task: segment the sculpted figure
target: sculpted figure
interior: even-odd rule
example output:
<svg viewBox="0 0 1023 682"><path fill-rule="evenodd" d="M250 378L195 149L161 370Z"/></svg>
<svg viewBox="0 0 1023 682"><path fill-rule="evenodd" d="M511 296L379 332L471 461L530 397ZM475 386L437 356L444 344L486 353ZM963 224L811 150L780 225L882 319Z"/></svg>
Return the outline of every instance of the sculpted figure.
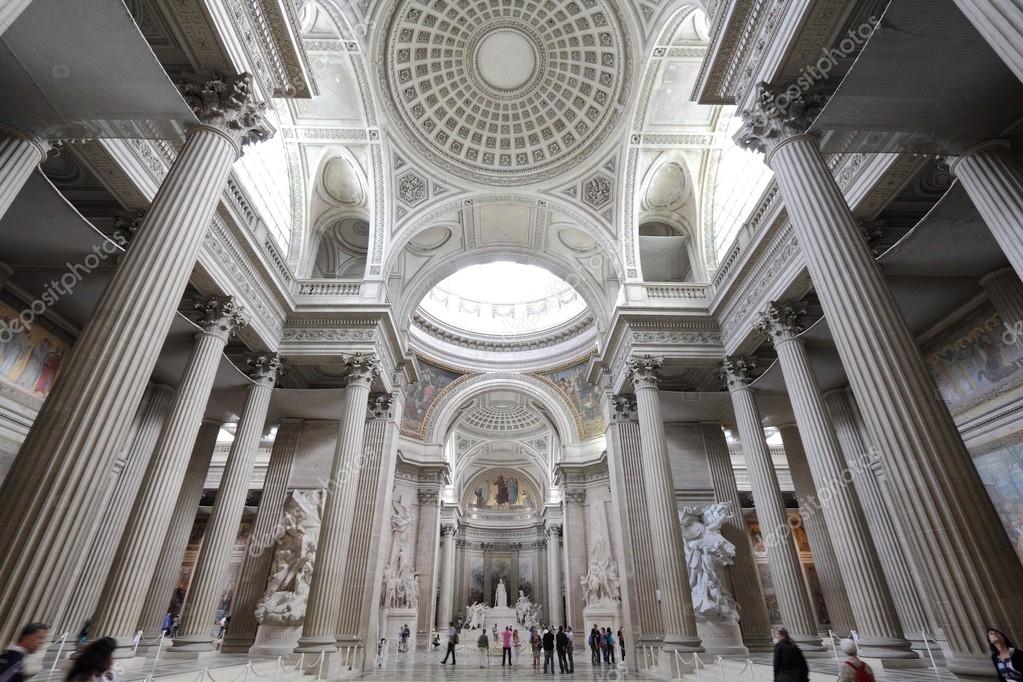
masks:
<svg viewBox="0 0 1023 682"><path fill-rule="evenodd" d="M680 516L694 609L697 619L738 622L739 615L736 603L724 585L724 568L734 562L735 548L721 533L721 527L734 515L728 502L715 504L704 508L686 507L680 512Z"/></svg>
<svg viewBox="0 0 1023 682"><path fill-rule="evenodd" d="M291 493L285 505L281 527L282 532L276 541L271 573L263 596L256 605L255 616L258 623L268 625L291 626L301 624L304 617L316 552L316 540L323 500L323 491L304 491L296 490Z"/></svg>
<svg viewBox="0 0 1023 682"><path fill-rule="evenodd" d="M599 537L591 548L587 573L579 579L583 590L585 604L589 606L608 601L616 601L620 599L620 580L617 570L617 563L612 559L609 544L605 538Z"/></svg>

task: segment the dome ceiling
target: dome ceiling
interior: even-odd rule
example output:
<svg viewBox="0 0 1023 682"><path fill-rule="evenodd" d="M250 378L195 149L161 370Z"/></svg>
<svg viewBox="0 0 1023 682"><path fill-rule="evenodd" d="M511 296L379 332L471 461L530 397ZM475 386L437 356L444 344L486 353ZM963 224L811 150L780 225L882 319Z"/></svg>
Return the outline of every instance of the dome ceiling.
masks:
<svg viewBox="0 0 1023 682"><path fill-rule="evenodd" d="M405 136L422 152L461 177L496 185L532 183L564 171L578 163L605 138L618 119L630 63L618 16L605 0L405 0L396 4L384 50L384 79Z"/></svg>

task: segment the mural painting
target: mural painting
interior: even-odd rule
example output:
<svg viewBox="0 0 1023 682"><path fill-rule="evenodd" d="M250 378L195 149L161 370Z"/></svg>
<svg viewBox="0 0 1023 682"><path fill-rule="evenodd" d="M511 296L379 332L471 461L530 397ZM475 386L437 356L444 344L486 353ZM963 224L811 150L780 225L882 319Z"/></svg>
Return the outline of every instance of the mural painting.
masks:
<svg viewBox="0 0 1023 682"><path fill-rule="evenodd" d="M1019 558L1023 562L1023 441L1009 444L1001 444L993 449L974 457L974 463Z"/></svg>
<svg viewBox="0 0 1023 682"><path fill-rule="evenodd" d="M586 379L587 363L583 362L573 366L541 373L536 376L552 384L571 406L582 439L585 440L596 437L604 433L605 427L603 416L596 390Z"/></svg>
<svg viewBox="0 0 1023 682"><path fill-rule="evenodd" d="M18 321L18 312L5 303L0 302L0 382L20 393L39 399L45 398L51 389L69 349L69 345L56 336L45 331L36 323L27 328Z"/></svg>
<svg viewBox="0 0 1023 682"><path fill-rule="evenodd" d="M990 304L985 303L973 311L957 324L923 346L922 351L942 397L953 414L958 414L1023 383L1023 335L1017 330L1007 328Z"/></svg>
<svg viewBox="0 0 1023 682"><path fill-rule="evenodd" d="M536 509L536 494L530 485L515 474L510 472L489 472L485 477L475 479L468 487L468 494L467 505L470 510L483 511L530 511Z"/></svg>
<svg viewBox="0 0 1023 682"><path fill-rule="evenodd" d="M469 586L469 604L473 604L477 602L483 603L485 598L484 591L485 578L484 569L484 560L480 557L475 557L470 559Z"/></svg>
<svg viewBox="0 0 1023 682"><path fill-rule="evenodd" d="M520 590L527 596L533 596L533 557L520 557L518 571L518 590Z"/></svg>
<svg viewBox="0 0 1023 682"><path fill-rule="evenodd" d="M402 430L404 434L420 438L424 436L430 411L433 405L454 382L467 375L456 371L436 366L419 359L420 372L419 381L406 387L404 408L402 418Z"/></svg>

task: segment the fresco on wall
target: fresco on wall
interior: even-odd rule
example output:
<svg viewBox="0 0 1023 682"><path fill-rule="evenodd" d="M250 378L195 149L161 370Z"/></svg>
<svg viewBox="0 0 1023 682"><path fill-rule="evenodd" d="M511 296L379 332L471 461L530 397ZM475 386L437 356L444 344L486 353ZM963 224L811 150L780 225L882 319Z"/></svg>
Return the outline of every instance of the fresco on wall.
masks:
<svg viewBox="0 0 1023 682"><path fill-rule="evenodd" d="M518 585L517 589L522 591L527 596L533 596L533 558L522 556L519 558L518 577ZM517 599L517 592L515 596Z"/></svg>
<svg viewBox="0 0 1023 682"><path fill-rule="evenodd" d="M426 429L431 411L437 400L457 381L469 375L446 368L436 366L419 359L419 382L406 386L404 408L402 418L402 433L422 439L425 435Z"/></svg>
<svg viewBox="0 0 1023 682"><path fill-rule="evenodd" d="M1023 562L1023 441L1011 444L999 446L992 450L974 457L974 463L1019 558Z"/></svg>
<svg viewBox="0 0 1023 682"><path fill-rule="evenodd" d="M35 324L26 329L18 321L18 312L6 303L0 302L0 382L20 393L39 399L46 398L59 372L69 349L68 344Z"/></svg>
<svg viewBox="0 0 1023 682"><path fill-rule="evenodd" d="M1023 338L1008 330L990 303L984 303L955 325L924 345L922 351L942 397L954 415L960 413L1023 383Z"/></svg>
<svg viewBox="0 0 1023 682"><path fill-rule="evenodd" d="M484 562L482 558L478 557L470 558L469 567L469 604L473 604L477 602L484 603Z"/></svg>
<svg viewBox="0 0 1023 682"><path fill-rule="evenodd" d="M537 494L529 483L512 472L489 472L484 476L476 479L467 486L467 495L466 504L469 510L476 511L534 511L537 507Z"/></svg>
<svg viewBox="0 0 1023 682"><path fill-rule="evenodd" d="M587 361L572 366L540 373L534 375L542 380L553 385L570 405L582 439L586 440L604 434L605 426L597 392L586 379Z"/></svg>
<svg viewBox="0 0 1023 682"><path fill-rule="evenodd" d="M756 565L760 579L763 594L769 618L772 625L782 625L782 618L778 600L774 590L773 581L767 564L758 562Z"/></svg>
<svg viewBox="0 0 1023 682"><path fill-rule="evenodd" d="M818 624L825 625L831 625L830 617L828 613L819 577L814 563L804 563L803 565L812 600L814 610L817 618Z"/></svg>

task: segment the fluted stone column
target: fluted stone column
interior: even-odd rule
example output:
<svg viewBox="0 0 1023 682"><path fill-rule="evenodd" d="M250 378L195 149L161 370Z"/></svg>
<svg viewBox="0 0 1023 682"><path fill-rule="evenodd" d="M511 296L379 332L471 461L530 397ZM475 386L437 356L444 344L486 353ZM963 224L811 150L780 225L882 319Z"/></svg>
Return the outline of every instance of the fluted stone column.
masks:
<svg viewBox="0 0 1023 682"><path fill-rule="evenodd" d="M0 498L19 514L5 516L0 525L0 546L9 549L0 566L5 583L0 590L0 641L9 641L21 622L54 620L65 605L96 533L95 522L112 485L109 473L123 444L169 329L230 170L244 143L267 138L270 132L258 109L249 102L249 76L184 87L185 100L193 107L201 123L192 128L130 247L125 253L36 418L0 490Z"/></svg>
<svg viewBox="0 0 1023 682"><path fill-rule="evenodd" d="M281 369L281 362L277 353L262 353L249 358L252 380L214 501L184 607L178 633L168 653L189 655L214 650L215 620L231 555L239 530L261 440L274 385ZM275 494L283 496L279 489Z"/></svg>
<svg viewBox="0 0 1023 682"><path fill-rule="evenodd" d="M584 508L586 501L586 489L570 489L566 487L563 498L564 528L563 544L565 548L564 555L566 582L565 586L566 604L565 625L579 631L585 628L583 617L584 602L582 588L579 580L587 571L588 554L587 552L588 542ZM584 642L575 642L577 647Z"/></svg>
<svg viewBox="0 0 1023 682"><path fill-rule="evenodd" d="M302 419L281 419L273 444L254 525L232 599L231 622L220 649L224 653L246 653L254 643L258 625L255 618L255 607L263 595L273 563L274 549L282 531L281 525L295 453L299 445L303 423Z"/></svg>
<svg viewBox="0 0 1023 682"><path fill-rule="evenodd" d="M549 625L556 627L564 622L561 559L562 552L561 541L563 527L559 524L553 524L549 523L545 530L547 538L547 568L548 590L550 607L548 614Z"/></svg>
<svg viewBox="0 0 1023 682"><path fill-rule="evenodd" d="M779 428L794 488L800 507L800 519L807 536L820 584L832 631L839 636L846 637L857 628L839 563L832 542L832 537L825 519L819 508L817 487L814 482L802 440L795 424L787 424Z"/></svg>
<svg viewBox="0 0 1023 682"><path fill-rule="evenodd" d="M1005 267L991 272L980 279L981 286L987 291L989 299L1003 321L1007 338L1014 339L1015 342L1023 341L1023 331L1020 327L1023 323L1023 283L1013 268Z"/></svg>
<svg viewBox="0 0 1023 682"><path fill-rule="evenodd" d="M633 650L640 646L659 648L663 634L663 621L656 597L657 583L652 541L645 499L645 467L636 400L633 395L608 395L606 399L606 434L609 482L614 511L621 528L619 535L623 540L618 562L622 570L622 597L625 632ZM626 657L631 669L638 669L637 657Z"/></svg>
<svg viewBox="0 0 1023 682"><path fill-rule="evenodd" d="M1019 0L955 0L958 7L978 32L1018 78L1023 82L1023 2Z"/></svg>
<svg viewBox="0 0 1023 682"><path fill-rule="evenodd" d="M808 593L789 523L778 480L764 436L761 419L750 384L754 364L750 359L732 356L724 360L723 373L732 401L737 427L748 472L758 520L763 534L770 570L784 625L805 651L823 651Z"/></svg>
<svg viewBox="0 0 1023 682"><path fill-rule="evenodd" d="M662 359L647 357L630 359L629 370L635 391L644 453L647 512L654 546L655 567L664 627L664 634L661 665L665 671L673 665L673 652L703 652L697 630L680 523L676 501L660 403L658 371L662 363Z"/></svg>
<svg viewBox="0 0 1023 682"><path fill-rule="evenodd" d="M455 560L457 525L453 523L444 523L441 528L441 568L438 613L436 625L438 632L444 632L452 621L453 606Z"/></svg>
<svg viewBox="0 0 1023 682"><path fill-rule="evenodd" d="M331 476L324 506L318 540L317 553L303 627L303 633L295 652L317 653L337 651L336 640L338 625L338 605L343 589L349 540L351 536L350 524L356 503L358 474L365 430L367 403L372 382L379 373L378 362L374 356L354 355L342 358L349 371L339 435L331 470Z"/></svg>
<svg viewBox="0 0 1023 682"><path fill-rule="evenodd" d="M418 513L415 559L415 570L420 592L416 631L417 640L416 644L428 650L430 631L435 618L437 587L437 572L440 536L440 492L439 483L418 489L419 515Z"/></svg>
<svg viewBox="0 0 1023 682"><path fill-rule="evenodd" d="M181 491L191 453L222 356L222 352L230 335L245 320L231 299L213 297L201 305L203 331L197 334L195 345L154 452L102 593L90 634L95 637L112 636L119 642L115 657L130 657L134 654L132 637L136 630L145 598L156 571L160 550L163 545L174 510L167 502Z"/></svg>
<svg viewBox="0 0 1023 682"><path fill-rule="evenodd" d="M32 138L29 134L11 127L0 125L0 220L4 216L33 172L46 157L49 147L48 143ZM27 5L23 0L13 0L13 5L7 1L6 6L0 6L0 34L6 27L5 23L12 9L22 2Z"/></svg>
<svg viewBox="0 0 1023 682"><path fill-rule="evenodd" d="M162 631L162 622L180 575L180 570L200 501L222 423L215 420L203 420L189 458L186 472L175 502L156 565L152 580L148 588L137 627L142 630L144 640L151 641Z"/></svg>
<svg viewBox="0 0 1023 682"><path fill-rule="evenodd" d="M394 474L396 466L403 398L402 389L395 385L393 393L379 393L369 396L368 407L371 418L366 422L363 453L358 460L356 500L349 527L351 537L344 567L344 585L338 605L337 646L345 648L338 654L343 664L348 647L360 645L364 647L378 640L379 616L384 568L387 560L385 539L389 538ZM362 657L363 669L370 669L374 662L372 655Z"/></svg>
<svg viewBox="0 0 1023 682"><path fill-rule="evenodd" d="M1023 571L970 456L878 266L864 242L851 211L823 159L816 138L804 133L813 112L808 105L797 114L777 110L774 90L762 85L753 107L744 114L748 123L735 138L746 146L765 149L817 293L853 391L882 460L887 486L914 556L912 564L923 573L929 600L948 639L951 655L949 670L958 674L991 675L985 631L989 623L999 623L1011 637L1023 636Z"/></svg>
<svg viewBox="0 0 1023 682"><path fill-rule="evenodd" d="M31 0L5 0L0 6L0 35L2 35L14 22L27 7L31 4Z"/></svg>
<svg viewBox="0 0 1023 682"><path fill-rule="evenodd" d="M740 614L739 624L745 646L754 653L772 650L771 624L754 556L752 542L742 514L742 507L726 440L720 422L701 423L701 431L716 501L730 503L735 516L723 525L722 534L736 547L734 562L727 570L734 597L739 606Z"/></svg>
<svg viewBox="0 0 1023 682"><path fill-rule="evenodd" d="M1009 151L1009 143L1005 140L992 140L974 146L953 160L950 165L950 169L962 184L972 202L1018 275L1023 277L1023 234L1019 228L1023 221L1023 169Z"/></svg>
<svg viewBox="0 0 1023 682"><path fill-rule="evenodd" d="M906 556L898 525L889 510L891 505L884 494L872 466L877 457L870 454L861 434L859 413L847 389L837 389L824 394L824 400L848 467L852 471L855 491L859 497L862 509L882 566L905 635L913 644L915 651L926 651L925 632L934 635L934 629L915 578L918 573L911 566ZM928 644L933 652L939 649L933 641Z"/></svg>
<svg viewBox="0 0 1023 682"><path fill-rule="evenodd" d="M171 387L153 384L149 387L135 418L130 442L118 463L120 467L112 492L100 521L100 527L89 554L90 558L80 575L62 619L62 625L54 631L78 633L86 621L90 621L132 510L133 504L152 455L174 393Z"/></svg>
<svg viewBox="0 0 1023 682"><path fill-rule="evenodd" d="M793 428L782 434L786 444L802 442L806 448L793 447L794 458L803 472L808 465L820 510L805 509L804 520L823 513L825 538L830 537L840 577L845 586L862 649L867 656L889 659L918 658L905 637L858 498L853 488L853 476L846 463L829 417L803 341L797 336L802 330L803 306L773 302L760 321L760 328L773 339L799 430Z"/></svg>

